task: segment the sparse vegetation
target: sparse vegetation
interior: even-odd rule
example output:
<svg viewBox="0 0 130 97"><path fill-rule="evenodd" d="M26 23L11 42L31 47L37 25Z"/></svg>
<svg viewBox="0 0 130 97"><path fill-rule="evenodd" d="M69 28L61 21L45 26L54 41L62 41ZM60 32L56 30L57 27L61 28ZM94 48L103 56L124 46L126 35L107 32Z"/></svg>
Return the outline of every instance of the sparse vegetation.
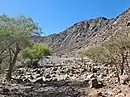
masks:
<svg viewBox="0 0 130 97"><path fill-rule="evenodd" d="M115 68L115 69L117 73L118 81L120 82L119 74L123 75L122 74L126 73L128 76L130 72L129 62L130 56L130 43L129 28L126 30L123 29L118 31L118 34L116 34L113 36L107 41L99 45L94 46L84 50L81 51L83 51L82 55L85 55L91 59L95 62L103 64L110 64L112 67L114 64Z"/></svg>
<svg viewBox="0 0 130 97"><path fill-rule="evenodd" d="M42 57L45 56L51 55L51 53L48 47L43 44L39 43L35 43L37 44L34 44L27 48L22 51L21 54L24 59L30 59L30 65L37 65L37 64Z"/></svg>
<svg viewBox="0 0 130 97"><path fill-rule="evenodd" d="M86 56L87 50L85 49L81 49L78 51L78 55L79 54L81 58L82 64L84 64L84 57Z"/></svg>

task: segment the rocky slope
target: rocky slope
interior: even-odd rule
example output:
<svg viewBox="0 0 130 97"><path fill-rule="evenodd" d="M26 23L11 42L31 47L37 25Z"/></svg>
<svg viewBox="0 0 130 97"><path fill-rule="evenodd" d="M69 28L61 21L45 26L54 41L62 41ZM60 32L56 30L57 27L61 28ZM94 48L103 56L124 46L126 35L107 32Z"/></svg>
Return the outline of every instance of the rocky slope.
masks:
<svg viewBox="0 0 130 97"><path fill-rule="evenodd" d="M91 19L86 21L82 21L75 24L68 28L64 31L57 34L53 34L45 37L33 37L34 40L42 42L46 44L52 49L53 53L58 54L64 54L71 55L71 56L75 55L77 50L81 48L85 48L89 46L94 44L99 43L107 39L112 34L116 32L116 30L120 28L120 27L129 26L130 18L130 8L115 18L111 19L108 19L104 17L100 17L95 19Z"/></svg>
<svg viewBox="0 0 130 97"><path fill-rule="evenodd" d="M130 25L130 9L128 9L123 13L121 14L117 17L113 19L109 19L102 17L96 19L92 19L87 21L82 21L73 25L73 26L62 32L61 33L43 37L36 36L32 37L34 41L46 43L49 47L51 47L53 52L56 54L69 54L74 57L66 57L51 56L46 58L48 59L42 59L37 66L27 67L27 63L24 61L25 62L20 62L20 65L25 65L20 67L13 70L13 78L10 83L5 80L6 75L1 73L0 78L0 97L130 97L130 80L127 75L120 75L121 82L119 85L118 81L114 66L107 65L101 64L97 64L92 63L90 59L86 58L84 58L84 62L79 58L73 56L77 50L81 48L90 46L94 44L102 42L105 40L109 39L110 36L114 34L118 34L116 32L117 30L122 28L123 27L129 27Z"/></svg>
<svg viewBox="0 0 130 97"><path fill-rule="evenodd" d="M4 80L4 76L0 77L0 97L130 97L130 84L126 79L129 77L125 75L121 76L120 75L121 80L121 84L119 86L118 81L114 68L114 67L109 66L105 65L92 64L90 60L86 58L84 59L84 63L81 62L81 59L77 58L65 58L53 57L49 57L48 59L40 61L38 66L36 67L27 68L25 67L14 70L13 77L12 81L9 83L5 81ZM124 95L122 96L119 95Z"/></svg>

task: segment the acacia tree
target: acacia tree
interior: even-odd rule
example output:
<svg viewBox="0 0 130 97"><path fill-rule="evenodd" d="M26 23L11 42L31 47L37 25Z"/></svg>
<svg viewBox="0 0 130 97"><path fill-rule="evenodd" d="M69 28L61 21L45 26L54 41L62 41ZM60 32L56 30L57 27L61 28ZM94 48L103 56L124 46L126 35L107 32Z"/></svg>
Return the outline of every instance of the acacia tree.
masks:
<svg viewBox="0 0 130 97"><path fill-rule="evenodd" d="M51 54L51 53L48 47L45 45L41 43L36 43L27 48L22 51L21 54L24 59L30 59L30 65L34 66L35 65L36 67L40 59L44 56L52 55Z"/></svg>
<svg viewBox="0 0 130 97"><path fill-rule="evenodd" d="M19 54L21 50L28 46L29 46L30 42L30 38L32 33L32 31L39 31L40 29L38 27L31 18L27 18L23 16L17 17L13 18L15 17L10 17L6 15L1 15L0 18L0 39L1 37L0 42L0 48L3 48L0 51L0 61L1 59L0 63L4 63L5 65L5 61L9 66L7 74L7 80L11 80L13 68L16 62L18 54Z"/></svg>

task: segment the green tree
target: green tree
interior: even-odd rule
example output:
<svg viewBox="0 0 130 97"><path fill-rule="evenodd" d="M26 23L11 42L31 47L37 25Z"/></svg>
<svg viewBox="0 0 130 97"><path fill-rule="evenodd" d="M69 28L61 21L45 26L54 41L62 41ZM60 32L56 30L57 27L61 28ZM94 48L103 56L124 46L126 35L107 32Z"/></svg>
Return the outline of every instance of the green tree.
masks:
<svg viewBox="0 0 130 97"><path fill-rule="evenodd" d="M51 54L51 53L48 47L45 45L41 43L36 43L27 48L22 51L21 54L24 59L30 59L30 65L35 65L36 66L41 58L44 56L52 55Z"/></svg>
<svg viewBox="0 0 130 97"><path fill-rule="evenodd" d="M13 68L16 62L18 54L19 54L21 50L28 46L29 46L30 42L30 38L33 31L38 31L40 30L34 21L30 18L25 17L23 16L17 17L13 18L15 17L10 17L6 15L1 15L0 18L0 45L1 43L0 48L1 48L0 51L0 63L5 64L5 63L9 65L8 71L7 74L7 80L11 80Z"/></svg>

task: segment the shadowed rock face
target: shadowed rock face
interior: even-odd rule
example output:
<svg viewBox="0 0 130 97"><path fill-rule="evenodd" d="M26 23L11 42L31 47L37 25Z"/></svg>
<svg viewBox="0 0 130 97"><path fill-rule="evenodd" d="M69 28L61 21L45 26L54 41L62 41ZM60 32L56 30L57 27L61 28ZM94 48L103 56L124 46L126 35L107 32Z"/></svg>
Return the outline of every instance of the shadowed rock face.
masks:
<svg viewBox="0 0 130 97"><path fill-rule="evenodd" d="M75 24L68 28L64 31L57 34L53 34L48 36L42 37L35 37L34 35L33 39L36 41L42 42L48 45L52 50L54 54L64 54L71 55L71 56L75 55L77 50L81 48L84 48L90 46L94 44L99 43L105 40L118 29L123 26L129 26L130 18L130 8L115 18L109 19L108 19L104 17L100 17L95 19L91 19L86 21L81 21ZM112 32L111 34L109 33Z"/></svg>

